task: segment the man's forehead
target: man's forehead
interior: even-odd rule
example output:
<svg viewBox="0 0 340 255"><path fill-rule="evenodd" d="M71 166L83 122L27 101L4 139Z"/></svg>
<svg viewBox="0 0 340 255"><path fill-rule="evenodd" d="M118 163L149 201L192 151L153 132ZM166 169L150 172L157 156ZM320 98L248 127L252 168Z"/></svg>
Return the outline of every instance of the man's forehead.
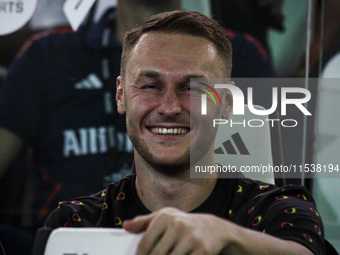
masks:
<svg viewBox="0 0 340 255"><path fill-rule="evenodd" d="M203 73L192 72L188 71L190 72L178 72L177 75L172 73L171 77L181 83L187 83L191 81L191 79L207 79L206 75ZM142 70L138 73L136 78L136 82L145 78L156 79L157 79L161 80L166 79L167 76L170 76L170 72L160 72L156 70L151 70L145 69L147 70Z"/></svg>
<svg viewBox="0 0 340 255"><path fill-rule="evenodd" d="M156 69L159 73L183 72L183 75L190 73L195 76L199 75L203 77L206 75L205 72L211 72L217 64L218 54L214 44L202 37L185 34L173 33L167 34L163 32L149 32L142 36L131 51L127 65L127 73L132 71L136 74L148 69Z"/></svg>
<svg viewBox="0 0 340 255"><path fill-rule="evenodd" d="M155 47L160 47L160 48L164 47L164 51L170 48L176 55L176 48L180 54L184 50L192 52L196 50L200 50L204 49L206 54L213 55L217 54L217 51L215 45L204 37L189 34L174 32L152 31L146 33L141 36L135 45L132 50L134 52L138 52L148 50L154 50Z"/></svg>

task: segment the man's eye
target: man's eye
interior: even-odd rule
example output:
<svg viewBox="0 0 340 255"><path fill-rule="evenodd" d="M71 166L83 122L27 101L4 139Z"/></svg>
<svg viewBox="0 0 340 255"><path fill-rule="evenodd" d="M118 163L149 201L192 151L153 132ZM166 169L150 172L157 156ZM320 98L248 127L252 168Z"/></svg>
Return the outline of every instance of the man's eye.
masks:
<svg viewBox="0 0 340 255"><path fill-rule="evenodd" d="M190 91L192 93L202 93L202 90L198 87L189 87L187 88L189 92Z"/></svg>
<svg viewBox="0 0 340 255"><path fill-rule="evenodd" d="M142 88L143 89L154 89L158 88L158 86L154 84L145 84L147 85L143 85Z"/></svg>

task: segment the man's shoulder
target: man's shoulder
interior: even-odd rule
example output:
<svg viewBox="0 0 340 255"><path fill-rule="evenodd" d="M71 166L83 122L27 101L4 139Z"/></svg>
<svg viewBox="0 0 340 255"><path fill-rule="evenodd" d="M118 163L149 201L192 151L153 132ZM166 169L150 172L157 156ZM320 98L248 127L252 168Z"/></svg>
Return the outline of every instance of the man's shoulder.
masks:
<svg viewBox="0 0 340 255"><path fill-rule="evenodd" d="M125 194L130 192L132 182L133 182L134 175L130 175L125 177L118 182L110 184L107 188L89 196L78 197L72 200L59 202L58 206L47 219L45 225L46 228L69 227L101 227L101 220L107 209L113 210L112 205L115 200L120 200L125 198Z"/></svg>
<svg viewBox="0 0 340 255"><path fill-rule="evenodd" d="M289 201L288 203L299 203L303 201L315 203L311 195L306 188L302 186L290 185L281 187L268 183L263 182L261 181L244 178L242 174L230 178L222 180L220 187L232 186L232 190L230 195L232 196L232 204L233 212L239 211L246 207L252 206L256 204L268 205L272 203L287 203L285 200Z"/></svg>
<svg viewBox="0 0 340 255"><path fill-rule="evenodd" d="M315 208L313 198L306 188L303 186L291 185L280 187L271 184L245 178L237 180L237 187L234 194L232 208L233 214L238 214L243 215L249 215L251 211L255 208L263 210L269 210L269 208L280 208L283 210L291 210L291 208L300 207L311 208Z"/></svg>
<svg viewBox="0 0 340 255"><path fill-rule="evenodd" d="M64 48L74 46L78 46L81 41L82 33L77 33L73 32L71 28L57 28L43 31L38 33L34 35L29 39L27 40L16 56L17 59L21 58L26 52L32 52L42 51L40 53L45 50L49 51L50 50L56 50L59 48Z"/></svg>
<svg viewBox="0 0 340 255"><path fill-rule="evenodd" d="M74 209L75 212L79 207L84 205L88 207L102 207L100 208L101 210L103 205L108 199L117 198L113 195L118 195L122 193L123 192L127 192L129 188L130 190L132 179L133 181L134 175L130 175L121 179L120 181L111 183L108 187L96 193L86 196L84 196L78 197L73 200L60 202L58 207L63 206L67 206Z"/></svg>
<svg viewBox="0 0 340 255"><path fill-rule="evenodd" d="M259 41L254 37L249 34L236 32L229 29L223 28L223 30L227 36L231 41L233 44L233 50L240 51L240 52L246 50L248 54L250 53L255 54L253 55L257 54L262 57L261 58L263 62L265 62L269 59L269 55L267 51L260 41Z"/></svg>
<svg viewBox="0 0 340 255"><path fill-rule="evenodd" d="M307 189L303 186L293 185L289 185L281 187L276 186L276 185L246 178L239 179L239 185L240 193L243 193L247 194L248 198L269 197L274 198L277 200L282 196L286 197L287 196L293 196L300 199L307 200L314 200L310 194Z"/></svg>
<svg viewBox="0 0 340 255"><path fill-rule="evenodd" d="M272 66L271 59L269 54L263 45L255 38L248 34L240 33L224 28L224 32L230 40L232 44L233 48L233 63L232 78L244 78L267 77L271 77L275 74Z"/></svg>

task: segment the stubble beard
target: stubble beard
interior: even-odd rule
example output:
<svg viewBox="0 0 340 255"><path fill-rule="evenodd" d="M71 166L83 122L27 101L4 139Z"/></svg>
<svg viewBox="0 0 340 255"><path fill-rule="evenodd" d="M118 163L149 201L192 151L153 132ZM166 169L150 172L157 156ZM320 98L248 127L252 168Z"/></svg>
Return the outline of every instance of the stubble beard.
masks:
<svg viewBox="0 0 340 255"><path fill-rule="evenodd" d="M137 152L141 158L145 161L156 171L166 175L172 176L180 174L186 171L190 168L190 152L189 145L187 151L182 155L171 160L167 160L165 161L156 157L158 156L153 154L147 144L144 140L145 139L140 137L136 131L138 127L133 123L135 123L133 115L129 117L128 113L126 119L127 132L135 150L135 158Z"/></svg>

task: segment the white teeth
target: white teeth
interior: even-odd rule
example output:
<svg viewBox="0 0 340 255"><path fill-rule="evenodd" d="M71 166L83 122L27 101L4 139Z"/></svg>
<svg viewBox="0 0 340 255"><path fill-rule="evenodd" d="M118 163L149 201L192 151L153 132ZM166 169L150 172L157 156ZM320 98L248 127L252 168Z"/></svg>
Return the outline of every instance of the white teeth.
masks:
<svg viewBox="0 0 340 255"><path fill-rule="evenodd" d="M189 132L189 129L185 128L151 128L151 131L154 133L165 135L177 135L184 134Z"/></svg>

